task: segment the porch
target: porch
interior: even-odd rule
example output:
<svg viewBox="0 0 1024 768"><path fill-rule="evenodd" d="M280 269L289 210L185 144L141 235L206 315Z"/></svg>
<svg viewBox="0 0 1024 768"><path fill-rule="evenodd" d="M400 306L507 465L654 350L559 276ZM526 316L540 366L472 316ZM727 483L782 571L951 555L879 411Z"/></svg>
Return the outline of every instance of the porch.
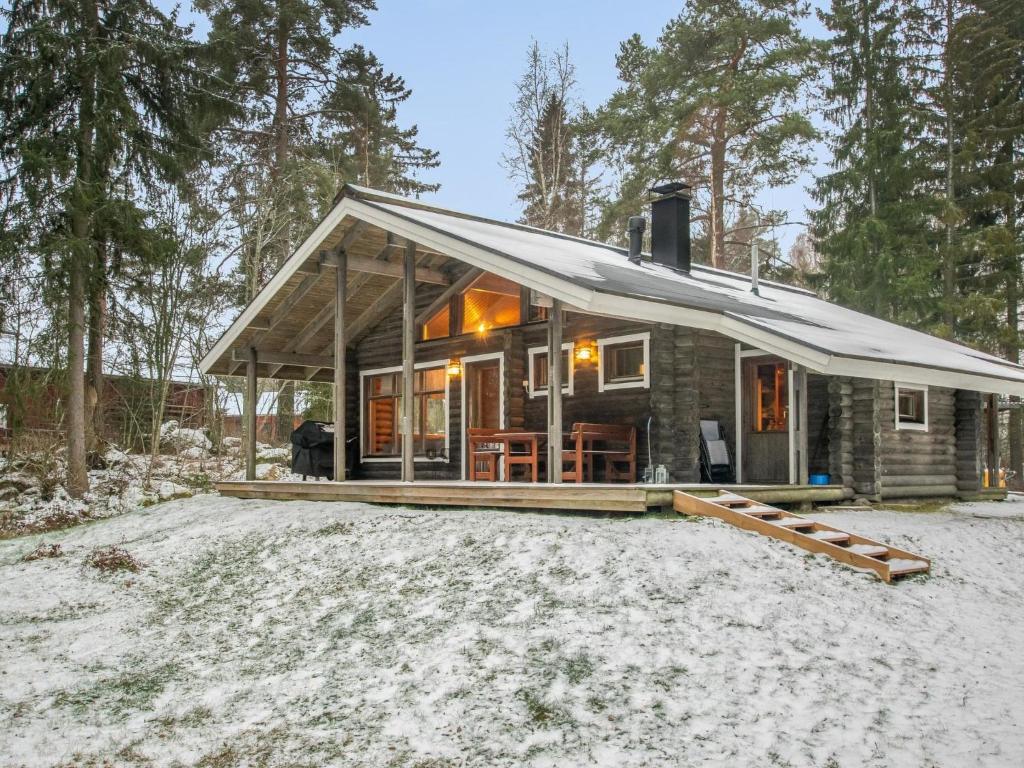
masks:
<svg viewBox="0 0 1024 768"><path fill-rule="evenodd" d="M672 491L681 490L697 495L714 495L720 490L727 490L764 503L773 504L793 504L841 501L852 497L853 491L839 486L730 484L721 486L702 484L558 484L522 482L448 481L421 480L416 482L351 480L344 482L316 481L297 482L283 481L229 481L217 483L216 488L221 495L249 499L340 501L401 505L448 506L506 509L568 510L613 513L641 513L660 508L672 508Z"/></svg>

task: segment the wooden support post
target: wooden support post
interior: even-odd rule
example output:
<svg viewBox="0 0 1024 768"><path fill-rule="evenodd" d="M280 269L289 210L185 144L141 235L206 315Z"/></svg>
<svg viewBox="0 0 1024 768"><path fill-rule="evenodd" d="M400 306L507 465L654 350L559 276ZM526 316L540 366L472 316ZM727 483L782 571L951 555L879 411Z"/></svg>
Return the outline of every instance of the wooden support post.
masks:
<svg viewBox="0 0 1024 768"><path fill-rule="evenodd" d="M743 483L743 409L744 396L743 385L743 362L741 353L742 349L740 343L736 343L734 350L734 407L735 429L734 435L735 455L735 482L739 484Z"/></svg>
<svg viewBox="0 0 1024 768"><path fill-rule="evenodd" d="M346 397L347 391L346 370L345 307L347 295L347 252L343 250L338 253L338 264L335 283L336 287L334 321L334 430L334 478L337 482L346 480Z"/></svg>
<svg viewBox="0 0 1024 768"><path fill-rule="evenodd" d="M798 479L797 466L796 404L796 399L794 367L791 362L787 367L787 401L788 461L788 481L790 485L795 485Z"/></svg>
<svg viewBox="0 0 1024 768"><path fill-rule="evenodd" d="M989 394L987 400L987 430L988 434L987 447L987 463L989 487L994 488L999 488L1000 449L999 395Z"/></svg>
<svg viewBox="0 0 1024 768"><path fill-rule="evenodd" d="M563 446L561 364L562 330L562 301L553 298L548 321L548 482L553 483L562 483L562 452ZM577 471L582 471L582 467L577 467Z"/></svg>
<svg viewBox="0 0 1024 768"><path fill-rule="evenodd" d="M246 366L246 386L244 402L246 432L247 436L246 451L246 480L251 481L256 480L257 426L257 351L251 346L248 351L248 358Z"/></svg>
<svg viewBox="0 0 1024 768"><path fill-rule="evenodd" d="M403 335L402 401L401 480L411 482L414 478L414 387L415 362L414 358L416 327L415 298L416 263L416 243L408 241L405 250L403 288Z"/></svg>
<svg viewBox="0 0 1024 768"><path fill-rule="evenodd" d="M808 376L806 367L801 365L796 368L795 376L797 392L798 439L797 444L798 463L797 472L799 483L803 485L809 485L809 460L808 453L809 447L808 424Z"/></svg>

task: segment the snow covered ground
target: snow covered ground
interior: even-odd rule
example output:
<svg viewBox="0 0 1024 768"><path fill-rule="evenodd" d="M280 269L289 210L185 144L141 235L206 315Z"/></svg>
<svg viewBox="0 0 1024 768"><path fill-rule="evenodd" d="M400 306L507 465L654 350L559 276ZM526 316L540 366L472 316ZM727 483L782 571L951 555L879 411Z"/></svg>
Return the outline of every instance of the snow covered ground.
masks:
<svg viewBox="0 0 1024 768"><path fill-rule="evenodd" d="M337 503L253 502L200 494L51 534L0 541L0 764L7 766L583 766L1020 766L1024 758L1024 503L972 504L932 513L857 511L824 513L826 521L928 555L935 562L932 575L890 585L827 560L710 520L608 518L485 511L431 511ZM94 547L120 544L147 565L138 573L102 574L84 564ZM62 543L64 557L22 562L41 541Z"/></svg>

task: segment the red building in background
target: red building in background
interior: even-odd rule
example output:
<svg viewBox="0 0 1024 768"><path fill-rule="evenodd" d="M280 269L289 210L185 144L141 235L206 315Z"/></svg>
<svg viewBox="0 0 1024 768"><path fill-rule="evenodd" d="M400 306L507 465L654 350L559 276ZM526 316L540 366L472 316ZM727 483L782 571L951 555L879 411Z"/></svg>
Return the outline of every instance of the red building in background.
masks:
<svg viewBox="0 0 1024 768"><path fill-rule="evenodd" d="M0 443L6 444L19 435L62 438L65 415L64 396L66 390L63 371L40 367L0 365ZM98 404L103 409L105 430L101 437L108 441L128 448L140 448L149 434L155 409L160 399L160 383L153 380L106 374L104 378L104 390ZM165 399L162 421L177 420L184 426L198 428L209 426L213 400L213 389L192 383L171 381Z"/></svg>

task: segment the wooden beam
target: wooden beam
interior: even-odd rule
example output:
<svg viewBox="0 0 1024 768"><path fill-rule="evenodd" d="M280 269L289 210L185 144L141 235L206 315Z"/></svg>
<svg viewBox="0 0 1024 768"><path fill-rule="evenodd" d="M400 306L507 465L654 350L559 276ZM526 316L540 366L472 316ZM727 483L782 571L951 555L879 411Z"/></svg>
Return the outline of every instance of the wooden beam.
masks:
<svg viewBox="0 0 1024 768"><path fill-rule="evenodd" d="M562 343L562 302L554 298L549 312L548 335L548 442L549 449L548 464L548 483L562 483L562 449L563 445L561 363ZM577 467L577 472L582 472L583 467Z"/></svg>
<svg viewBox="0 0 1024 768"><path fill-rule="evenodd" d="M365 310L356 317L350 326L348 336L349 344L355 344L382 319L393 311L402 301L404 295L403 280L396 281Z"/></svg>
<svg viewBox="0 0 1024 768"><path fill-rule="evenodd" d="M260 351L258 353L259 362L272 365L302 367L310 367L333 368L334 364L333 357L329 356L270 351ZM239 359L240 355L236 350L234 359Z"/></svg>
<svg viewBox="0 0 1024 768"><path fill-rule="evenodd" d="M355 272L361 272L403 278L405 274L405 265L401 262L385 260L375 258L348 256L348 270ZM426 267L416 267L414 281L442 285L449 285L451 281L448 276L441 271ZM323 255L320 264L326 267L335 267L337 263L337 257L333 255Z"/></svg>
<svg viewBox="0 0 1024 768"><path fill-rule="evenodd" d="M347 299L347 282L346 253L343 249L339 254L338 266L336 273L334 340L334 386L333 390L335 431L334 436L334 480L343 482L346 478L346 366L345 307Z"/></svg>
<svg viewBox="0 0 1024 768"><path fill-rule="evenodd" d="M249 347L246 357L246 387L244 401L245 420L247 437L246 448L246 479L251 481L256 479L257 427L257 352L255 348Z"/></svg>
<svg viewBox="0 0 1024 768"><path fill-rule="evenodd" d="M403 346L402 375L402 416L401 453L402 463L401 480L409 482L413 482L415 465L414 454L414 389L416 324L415 309L415 285L418 271L416 265L416 244L409 240L406 246L404 259L403 294L403 326L402 330Z"/></svg>
<svg viewBox="0 0 1024 768"><path fill-rule="evenodd" d="M419 326L426 322L438 311L448 304L451 298L464 290L476 279L481 275L483 271L477 268L471 268L467 273L453 283L444 291L422 312L417 316L416 321Z"/></svg>
<svg viewBox="0 0 1024 768"><path fill-rule="evenodd" d="M798 442L797 446L798 458L797 472L799 485L805 485L809 484L809 457L808 412L809 408L808 397L808 372L805 366L799 365L796 369L795 376L798 394L797 412L798 424Z"/></svg>

